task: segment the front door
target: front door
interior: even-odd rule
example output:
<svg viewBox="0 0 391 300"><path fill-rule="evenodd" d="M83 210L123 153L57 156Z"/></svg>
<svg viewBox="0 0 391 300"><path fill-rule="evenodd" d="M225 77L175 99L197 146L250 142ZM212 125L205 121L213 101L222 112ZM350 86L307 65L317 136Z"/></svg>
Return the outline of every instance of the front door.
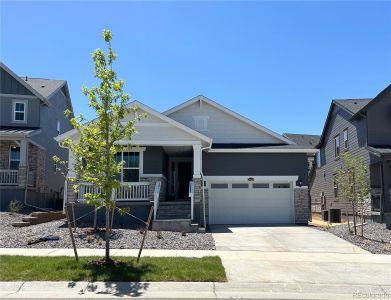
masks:
<svg viewBox="0 0 391 300"><path fill-rule="evenodd" d="M178 162L177 168L178 172L178 179L177 177L178 183L178 199L181 200L189 199L189 183L192 179L192 163L190 162Z"/></svg>

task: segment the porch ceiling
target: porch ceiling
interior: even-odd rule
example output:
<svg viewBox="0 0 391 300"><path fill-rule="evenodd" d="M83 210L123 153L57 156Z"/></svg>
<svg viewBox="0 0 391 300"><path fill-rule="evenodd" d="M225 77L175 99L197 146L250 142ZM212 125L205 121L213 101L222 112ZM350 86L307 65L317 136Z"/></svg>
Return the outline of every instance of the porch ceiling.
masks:
<svg viewBox="0 0 391 300"><path fill-rule="evenodd" d="M164 146L163 148L167 155L168 154L170 156L192 156L193 154L193 150L192 146Z"/></svg>

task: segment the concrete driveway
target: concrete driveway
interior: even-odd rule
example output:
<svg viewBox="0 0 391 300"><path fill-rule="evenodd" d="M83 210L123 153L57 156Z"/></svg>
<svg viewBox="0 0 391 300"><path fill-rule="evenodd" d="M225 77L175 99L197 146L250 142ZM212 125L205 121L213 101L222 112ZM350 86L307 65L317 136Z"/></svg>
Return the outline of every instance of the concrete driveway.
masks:
<svg viewBox="0 0 391 300"><path fill-rule="evenodd" d="M216 247L226 270L229 282L240 284L250 283L267 284L293 284L300 287L316 285L319 290L323 287L346 290L347 286L386 287L391 288L391 256L371 254L329 233L317 230L310 227L294 226L273 227L251 226L212 226L211 230L216 243Z"/></svg>
<svg viewBox="0 0 391 300"><path fill-rule="evenodd" d="M217 250L231 250L252 251L275 252L297 252L320 253L366 253L368 252L344 240L339 238L332 234L305 226L242 226L216 225L211 227Z"/></svg>

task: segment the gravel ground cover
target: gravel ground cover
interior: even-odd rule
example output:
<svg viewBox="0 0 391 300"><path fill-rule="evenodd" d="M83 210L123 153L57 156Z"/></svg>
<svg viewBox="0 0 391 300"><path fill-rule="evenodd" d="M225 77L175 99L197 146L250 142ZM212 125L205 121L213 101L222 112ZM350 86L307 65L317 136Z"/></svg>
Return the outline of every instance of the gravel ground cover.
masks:
<svg viewBox="0 0 391 300"><path fill-rule="evenodd" d="M21 214L2 212L0 214L0 247L9 248L72 248L68 228L65 222L61 220L18 228L10 224L15 221L20 221L25 214ZM149 231L143 248L152 249L198 250L215 250L215 244L211 233L188 233L185 235L179 232L160 231L162 232ZM127 249L132 249L139 248L140 243L143 236L139 229L126 229L114 228L111 237L111 248L118 249L122 248ZM77 248L104 248L105 244L104 239L104 228L95 231L89 227L78 227L74 235ZM46 241L28 245L28 242L48 235L58 236L60 240Z"/></svg>
<svg viewBox="0 0 391 300"><path fill-rule="evenodd" d="M362 248L363 249L376 254L386 254L391 255L391 231L386 228L385 224L375 223L371 223L364 226L364 238L358 235L356 236L350 233L349 233L347 224L340 225L329 228L325 228L315 227L319 229L327 231ZM359 235L362 229L358 228L358 233Z"/></svg>

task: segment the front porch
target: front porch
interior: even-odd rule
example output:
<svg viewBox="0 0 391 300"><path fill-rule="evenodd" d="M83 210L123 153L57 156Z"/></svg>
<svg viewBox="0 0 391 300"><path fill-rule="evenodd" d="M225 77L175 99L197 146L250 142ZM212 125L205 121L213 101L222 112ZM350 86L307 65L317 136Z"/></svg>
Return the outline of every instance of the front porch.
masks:
<svg viewBox="0 0 391 300"><path fill-rule="evenodd" d="M153 223L153 229L160 230L191 231L195 231L195 223L197 230L200 223L200 213L201 193L194 194L194 181L201 181L201 144L193 145L157 145L136 147L117 155L126 162L121 175L121 187L113 192L113 198L117 206L125 207L142 206L154 206ZM99 193L99 189L90 183L78 182L78 193L74 192L72 183L67 180L65 188L66 193L64 203L72 203L85 204L87 193L95 194ZM132 176L137 178L137 181L128 182L124 181L131 177L128 170L132 170ZM137 216L145 219L147 216ZM68 176L72 176L71 171ZM129 161L128 157L132 157Z"/></svg>
<svg viewBox="0 0 391 300"><path fill-rule="evenodd" d="M1 208L6 210L10 201L15 200L24 202L26 195L26 190L30 193L40 192L43 188L44 179L45 151L36 144L31 141L28 137L33 130L1 130L0 141L0 179L1 203Z"/></svg>

